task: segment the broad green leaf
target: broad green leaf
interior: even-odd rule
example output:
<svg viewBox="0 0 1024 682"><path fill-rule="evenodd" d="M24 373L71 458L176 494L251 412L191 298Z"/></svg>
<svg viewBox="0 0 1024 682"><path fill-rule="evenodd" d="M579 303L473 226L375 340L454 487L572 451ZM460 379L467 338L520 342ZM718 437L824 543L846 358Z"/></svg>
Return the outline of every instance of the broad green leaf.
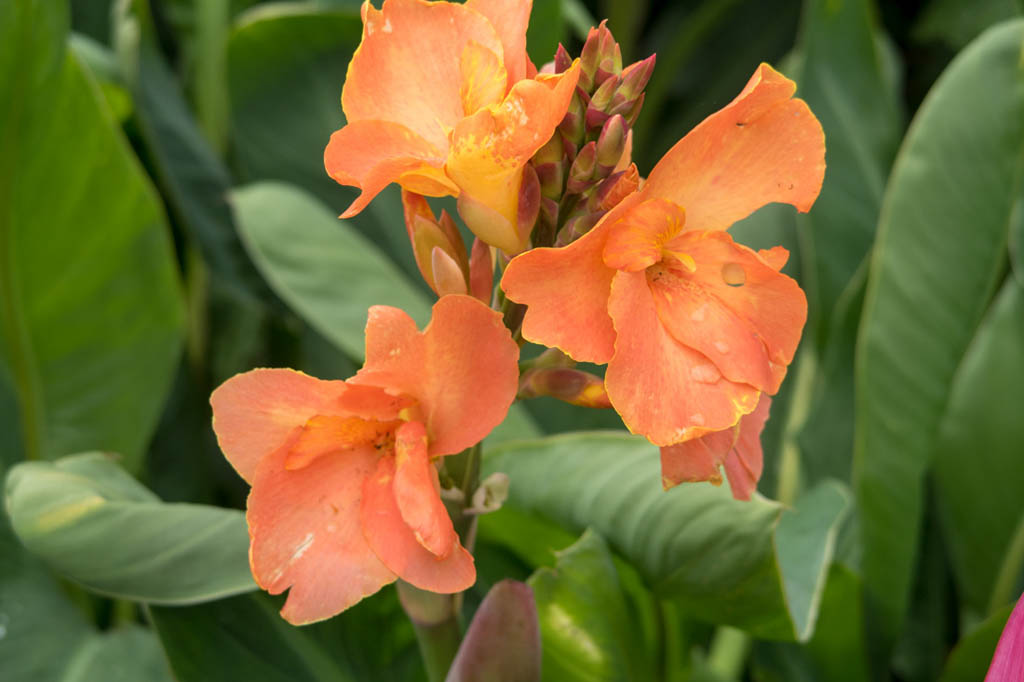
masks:
<svg viewBox="0 0 1024 682"><path fill-rule="evenodd" d="M1024 425L1019 404L1024 375L1024 285L1009 276L965 354L952 385L945 414L935 446L934 479L939 493L937 500L961 598L979 614L989 613L1018 597L1017 582L1024 568L1024 500L1024 469L1021 465Z"/></svg>
<svg viewBox="0 0 1024 682"><path fill-rule="evenodd" d="M133 156L90 77L65 50L66 8L63 3L18 1L0 4L0 225L0 349L18 398L25 455L52 458L89 448L121 451L134 469L156 422L181 346L183 311L173 253L160 203Z"/></svg>
<svg viewBox="0 0 1024 682"><path fill-rule="evenodd" d="M243 241L260 271L277 294L313 327L353 358L362 358L364 350L363 332L369 306L390 305L400 308L412 316L422 328L429 320L429 302L376 246L352 228L349 222L340 220L313 196L298 188L281 183L263 182L237 189L231 195Z"/></svg>
<svg viewBox="0 0 1024 682"><path fill-rule="evenodd" d="M70 602L42 564L28 555L22 548L8 526L6 516L0 508L0 634L0 657L4 679L13 682L47 682L60 679L76 649L89 638L91 631L82 614Z"/></svg>
<svg viewBox="0 0 1024 682"><path fill-rule="evenodd" d="M880 620L872 629L889 642L900 628L908 603L922 509L922 484L948 400L953 380L1005 268L1007 239L1012 209L1024 188L1024 67L1021 57L1024 21L1016 21L991 29L960 54L938 80L916 116L894 166L884 200L877 244L873 254L858 344L856 379L855 485L861 519L866 593Z"/></svg>
<svg viewBox="0 0 1024 682"><path fill-rule="evenodd" d="M798 45L799 65L790 76L798 83L798 96L804 99L822 124L826 141L826 173L821 193L810 212L797 220L803 268L802 284L809 298L812 325L806 332L823 349L835 305L873 243L885 182L902 130L902 119L896 99L898 90L888 77L880 42L877 38L872 0L806 0Z"/></svg>
<svg viewBox="0 0 1024 682"><path fill-rule="evenodd" d="M1013 608L1012 604L1001 608L961 639L949 656L938 682L976 682L983 679L989 667L999 639Z"/></svg>
<svg viewBox="0 0 1024 682"><path fill-rule="evenodd" d="M248 563L249 540L243 512L194 504L166 504L126 473L106 454L88 453L50 462L29 462L18 464L8 474L5 487L5 503L14 529L23 545L58 571L94 591L121 598L154 603L195 603L255 589Z"/></svg>
<svg viewBox="0 0 1024 682"><path fill-rule="evenodd" d="M343 211L357 195L359 190L338 185L324 170L323 153L331 134L346 122L340 105L342 86L350 59L361 38L361 23L358 7L318 8L307 4L273 3L253 8L238 19L228 41L228 87L231 104L233 148L237 170L242 181L281 180L306 189L337 214ZM393 186L379 195L351 224L393 258L418 283L418 272L406 234L398 191Z"/></svg>
<svg viewBox="0 0 1024 682"><path fill-rule="evenodd" d="M639 622L630 610L609 550L601 536L588 529L575 544L558 553L555 568L540 568L528 581L534 591L540 623L543 649L543 679L569 682L575 680L597 681L651 680L654 674L645 647Z"/></svg>
<svg viewBox="0 0 1024 682"><path fill-rule="evenodd" d="M328 621L298 628L284 621L278 613L282 600L260 593L244 595L190 607L150 607L150 614L177 679L181 682L208 682L212 680L258 680L262 682L420 682L425 679L411 625L398 603L394 590L389 587Z"/></svg>
<svg viewBox="0 0 1024 682"><path fill-rule="evenodd" d="M836 484L824 484L800 501L794 511L784 512L780 505L760 497L748 502L734 501L727 488L693 483L662 492L658 450L643 440L615 432L559 435L540 440L502 444L485 455L484 472L504 471L513 479L509 505L547 518L577 532L591 526L607 539L618 553L635 566L656 595L680 600L695 618L742 627L759 637L800 640L810 635L834 541L836 524L847 508L846 493Z"/></svg>

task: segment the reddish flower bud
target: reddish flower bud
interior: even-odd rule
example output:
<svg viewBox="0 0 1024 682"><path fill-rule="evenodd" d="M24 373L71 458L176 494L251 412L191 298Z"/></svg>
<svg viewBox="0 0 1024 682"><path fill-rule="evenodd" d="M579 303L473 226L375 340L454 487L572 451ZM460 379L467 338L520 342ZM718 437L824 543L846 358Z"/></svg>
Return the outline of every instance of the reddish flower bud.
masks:
<svg viewBox="0 0 1024 682"><path fill-rule="evenodd" d="M611 406L604 388L603 379L595 375L573 368L555 367L553 368L537 368L529 370L522 375L518 395L519 399L547 396L578 406L594 408L607 408Z"/></svg>
<svg viewBox="0 0 1024 682"><path fill-rule="evenodd" d="M478 238L473 243L469 261L469 280L470 294L489 305L494 284L494 249Z"/></svg>
<svg viewBox="0 0 1024 682"><path fill-rule="evenodd" d="M652 55L641 61L631 64L622 71L620 79L620 85L615 95L626 101L632 101L641 96L653 72L656 60L656 55Z"/></svg>
<svg viewBox="0 0 1024 682"><path fill-rule="evenodd" d="M597 149L596 142L592 141L583 146L577 155L569 171L566 189L567 193L582 193L592 184L597 162Z"/></svg>
<svg viewBox="0 0 1024 682"><path fill-rule="evenodd" d="M608 119L602 128L596 144L596 161L599 175L605 177L617 166L626 148L628 129L623 116L617 115Z"/></svg>
<svg viewBox="0 0 1024 682"><path fill-rule="evenodd" d="M553 64L555 73L563 73L569 69L573 60L563 45L560 42L555 54Z"/></svg>
<svg viewBox="0 0 1024 682"><path fill-rule="evenodd" d="M582 142L586 129L585 121L587 106L583 99L587 96L578 88L570 101L567 112L557 128L561 133L566 146L570 149L570 155Z"/></svg>
<svg viewBox="0 0 1024 682"><path fill-rule="evenodd" d="M537 173L532 165L528 164L524 167L523 178L520 186L518 214L518 232L524 245L528 236L533 230L539 214L541 197L541 190Z"/></svg>

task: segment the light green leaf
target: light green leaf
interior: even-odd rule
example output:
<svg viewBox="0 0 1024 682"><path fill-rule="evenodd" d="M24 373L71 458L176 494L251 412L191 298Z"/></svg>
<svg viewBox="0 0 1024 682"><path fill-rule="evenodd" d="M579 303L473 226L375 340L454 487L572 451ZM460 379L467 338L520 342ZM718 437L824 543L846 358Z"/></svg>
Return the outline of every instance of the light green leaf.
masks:
<svg viewBox="0 0 1024 682"><path fill-rule="evenodd" d="M194 504L165 504L120 468L111 457L97 452L63 458L55 462L26 462L13 467L6 478L5 503L13 527L23 545L58 571L94 591L116 597L154 603L184 604L204 601L255 589L248 563L249 540L243 512Z"/></svg>
<svg viewBox="0 0 1024 682"><path fill-rule="evenodd" d="M797 503L796 511L784 512L780 505L760 497L748 502L734 501L727 488L701 484L684 485L662 492L658 450L642 439L614 433L586 433L504 444L485 455L485 472L505 471L512 479L509 504L530 513L539 514L577 532L590 526L605 536L617 552L635 566L656 595L685 602L688 613L703 620L735 625L763 638L804 639L812 632L825 571L830 561L836 526L846 509L847 495L838 484L825 484Z"/></svg>
<svg viewBox="0 0 1024 682"><path fill-rule="evenodd" d="M130 626L103 633L97 633L86 640L75 652L59 682L91 682L99 680L106 682L175 682L157 638L152 632L137 626Z"/></svg>
<svg viewBox="0 0 1024 682"><path fill-rule="evenodd" d="M989 613L1017 598L1017 582L1024 565L1024 513L1024 468L1020 467L1024 429L1019 402L1024 375L1024 285L1009 277L965 354L951 388L946 413L936 442L934 479L939 493L937 500L961 598L979 614Z"/></svg>
<svg viewBox="0 0 1024 682"><path fill-rule="evenodd" d="M122 451L130 468L136 468L159 414L182 343L183 309L174 259L159 198L152 190L90 77L65 50L66 8L63 2L4 2L0 8L0 201L0 360L8 366L19 404L25 455L52 458L88 448Z"/></svg>
<svg viewBox="0 0 1024 682"><path fill-rule="evenodd" d="M883 639L893 640L905 616L917 549L923 494L922 483L948 402L951 385L1004 270L1011 213L1024 188L1024 62L1021 58L1024 21L1016 21L991 29L960 54L938 80L916 116L893 169L883 205L878 241L873 256L858 344L856 383L855 484L862 529L865 588L880 621L872 629Z"/></svg>
<svg viewBox="0 0 1024 682"><path fill-rule="evenodd" d="M652 679L651 660L645 649L640 623L630 610L611 555L604 540L589 529L575 544L558 553L555 568L540 568L528 581L534 591L540 623L543 649L543 679L560 682L577 680L644 681Z"/></svg>
<svg viewBox="0 0 1024 682"><path fill-rule="evenodd" d="M369 306L390 305L400 308L412 316L422 328L430 319L428 301L376 246L352 228L349 222L340 220L318 200L304 191L282 183L262 182L234 190L232 198L244 244L264 277L278 295L308 323L351 357L362 358L364 351L363 334Z"/></svg>

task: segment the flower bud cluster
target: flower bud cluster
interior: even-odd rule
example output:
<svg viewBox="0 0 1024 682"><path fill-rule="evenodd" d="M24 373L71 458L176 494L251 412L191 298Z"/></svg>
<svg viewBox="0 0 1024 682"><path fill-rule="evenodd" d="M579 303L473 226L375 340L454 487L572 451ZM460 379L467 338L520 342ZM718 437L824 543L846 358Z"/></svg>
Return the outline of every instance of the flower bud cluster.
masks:
<svg viewBox="0 0 1024 682"><path fill-rule="evenodd" d="M637 188L640 177L631 162L632 128L642 107L645 87L653 71L655 60L653 56L623 68L620 48L603 21L599 27L591 29L580 56L580 78L567 112L551 139L536 153L531 162L540 186L540 207L534 235L534 246L566 245L585 233L596 224L602 215L620 199ZM553 61L553 72L562 73L572 66L573 60L561 44Z"/></svg>

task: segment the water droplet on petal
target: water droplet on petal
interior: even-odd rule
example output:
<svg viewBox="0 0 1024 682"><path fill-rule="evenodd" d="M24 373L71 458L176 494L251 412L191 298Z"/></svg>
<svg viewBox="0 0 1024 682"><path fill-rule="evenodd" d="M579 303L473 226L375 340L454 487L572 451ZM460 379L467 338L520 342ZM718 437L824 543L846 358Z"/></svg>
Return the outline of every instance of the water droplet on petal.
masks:
<svg viewBox="0 0 1024 682"><path fill-rule="evenodd" d="M714 346L717 351L722 354L726 354L730 351L730 347L723 341L719 340L714 342Z"/></svg>
<svg viewBox="0 0 1024 682"><path fill-rule="evenodd" d="M701 322L705 319L707 307L707 304L703 304L692 311L690 317L693 322Z"/></svg>
<svg viewBox="0 0 1024 682"><path fill-rule="evenodd" d="M690 415L690 420L694 425L701 426L705 424L705 417L699 413L694 414Z"/></svg>
<svg viewBox="0 0 1024 682"><path fill-rule="evenodd" d="M730 286L741 286L745 283L746 275L743 266L737 263L730 262L723 265L721 274L724 282Z"/></svg>
<svg viewBox="0 0 1024 682"><path fill-rule="evenodd" d="M705 363L706 364L697 365L691 368L690 373L693 380L703 383L714 383L719 380L721 374L713 364Z"/></svg>

